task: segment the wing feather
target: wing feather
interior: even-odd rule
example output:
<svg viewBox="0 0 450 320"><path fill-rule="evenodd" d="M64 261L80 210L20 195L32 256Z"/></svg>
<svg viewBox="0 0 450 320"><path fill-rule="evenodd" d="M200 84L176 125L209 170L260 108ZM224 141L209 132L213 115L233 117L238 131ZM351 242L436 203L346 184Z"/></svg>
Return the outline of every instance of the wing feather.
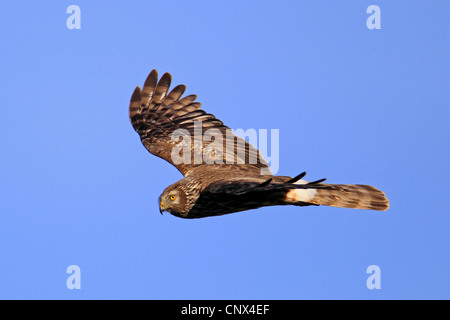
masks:
<svg viewBox="0 0 450 320"><path fill-rule="evenodd" d="M257 149L243 139L234 135L231 129L226 126L212 114L208 113L201 109L201 103L194 101L198 98L195 94L182 97L186 89L185 85L178 85L169 91L173 76L166 72L158 81L158 74L156 70L152 70L146 80L142 90L138 86L134 91L130 100L129 115L132 125L140 136L142 142L149 152L173 164L185 176L190 174L194 169L207 164L204 158L201 163L193 161L195 154L206 155L214 155L215 164L208 164L217 166L239 164L242 170L242 164L250 172L257 174L271 174L266 161L262 158ZM211 151L211 146L220 147L216 144L212 145L215 140L203 139L201 143L192 143L190 147L191 155L191 163L173 163L172 158L172 152L173 148L184 142L172 139L172 135L176 129L188 130L192 142L196 141L194 135L198 129L197 124L201 123L201 132L203 136L206 130L215 129L222 134L222 150L217 157L216 153ZM230 137L233 141L231 151L226 142L226 137Z"/></svg>

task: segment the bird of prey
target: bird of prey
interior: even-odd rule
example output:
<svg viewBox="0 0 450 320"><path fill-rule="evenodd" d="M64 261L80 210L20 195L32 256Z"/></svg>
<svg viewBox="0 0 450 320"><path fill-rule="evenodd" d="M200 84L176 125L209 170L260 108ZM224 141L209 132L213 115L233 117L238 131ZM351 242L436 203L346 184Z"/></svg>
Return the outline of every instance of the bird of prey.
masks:
<svg viewBox="0 0 450 320"><path fill-rule="evenodd" d="M185 85L179 85L169 91L172 79L170 73L166 73L158 80L158 72L154 69L146 79L142 91L138 85L132 95L129 108L129 117L145 148L151 153L171 163L183 174L184 178L166 188L159 199L160 213L166 211L180 218L200 218L221 215L268 206L283 205L305 206L316 205L386 211L389 207L389 203L384 193L376 188L368 185L340 184L325 184L323 179L311 182L302 179L306 173L293 177L272 175L268 165L257 149L243 139L234 135L233 131L212 115L201 109L201 104L196 101L197 95L182 96L186 89Z"/></svg>

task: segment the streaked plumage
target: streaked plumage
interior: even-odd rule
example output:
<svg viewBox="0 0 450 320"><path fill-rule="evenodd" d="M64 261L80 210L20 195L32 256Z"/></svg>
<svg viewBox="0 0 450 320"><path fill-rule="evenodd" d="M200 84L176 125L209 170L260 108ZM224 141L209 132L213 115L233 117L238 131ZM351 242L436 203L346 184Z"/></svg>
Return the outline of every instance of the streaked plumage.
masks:
<svg viewBox="0 0 450 320"><path fill-rule="evenodd" d="M158 80L158 72L154 69L146 79L142 91L138 86L133 93L130 102L129 114L132 125L139 135L143 144L149 152L173 164L185 177L167 188L160 197L160 211L167 211L178 217L187 218L197 218L220 215L268 206L281 205L294 205L298 206L321 205L340 207L379 210L388 210L389 204L383 192L373 187L365 185L344 185L323 183L324 179L313 182L302 180L304 173L294 178L283 176L273 176L266 161L261 157L258 150L241 138L234 135L231 130L213 115L201 110L201 104L195 101L198 96L190 95L181 98L187 87L179 85L169 91L172 76L167 72ZM185 130L193 142L189 147L190 152L189 161L174 163L172 155L173 149L188 145L171 138L176 129ZM207 139L195 139L199 129L202 135L210 132L217 132L231 139L223 139L220 150L210 147L214 145ZM231 140L231 147L225 142Z"/></svg>

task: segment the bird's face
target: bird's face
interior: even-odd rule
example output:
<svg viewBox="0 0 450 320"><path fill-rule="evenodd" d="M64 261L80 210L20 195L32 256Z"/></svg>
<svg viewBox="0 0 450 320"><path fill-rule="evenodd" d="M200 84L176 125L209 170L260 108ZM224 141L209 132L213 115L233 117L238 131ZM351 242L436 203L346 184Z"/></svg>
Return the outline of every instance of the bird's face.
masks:
<svg viewBox="0 0 450 320"><path fill-rule="evenodd" d="M186 208L186 196L184 192L178 188L173 189L166 189L160 197L159 202L160 209L161 215L165 210L172 214L177 215L181 215L185 214Z"/></svg>

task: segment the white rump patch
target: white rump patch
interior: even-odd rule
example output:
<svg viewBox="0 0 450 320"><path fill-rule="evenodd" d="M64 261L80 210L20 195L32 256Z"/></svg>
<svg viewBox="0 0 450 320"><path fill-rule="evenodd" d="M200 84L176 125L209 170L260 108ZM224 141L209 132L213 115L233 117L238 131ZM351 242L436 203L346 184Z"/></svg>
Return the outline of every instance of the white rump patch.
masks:
<svg viewBox="0 0 450 320"><path fill-rule="evenodd" d="M308 202L312 200L315 196L317 194L317 190L315 189L292 189L287 192L285 200L288 202L293 202L291 203L300 202ZM301 179L294 184L305 184L309 182Z"/></svg>

